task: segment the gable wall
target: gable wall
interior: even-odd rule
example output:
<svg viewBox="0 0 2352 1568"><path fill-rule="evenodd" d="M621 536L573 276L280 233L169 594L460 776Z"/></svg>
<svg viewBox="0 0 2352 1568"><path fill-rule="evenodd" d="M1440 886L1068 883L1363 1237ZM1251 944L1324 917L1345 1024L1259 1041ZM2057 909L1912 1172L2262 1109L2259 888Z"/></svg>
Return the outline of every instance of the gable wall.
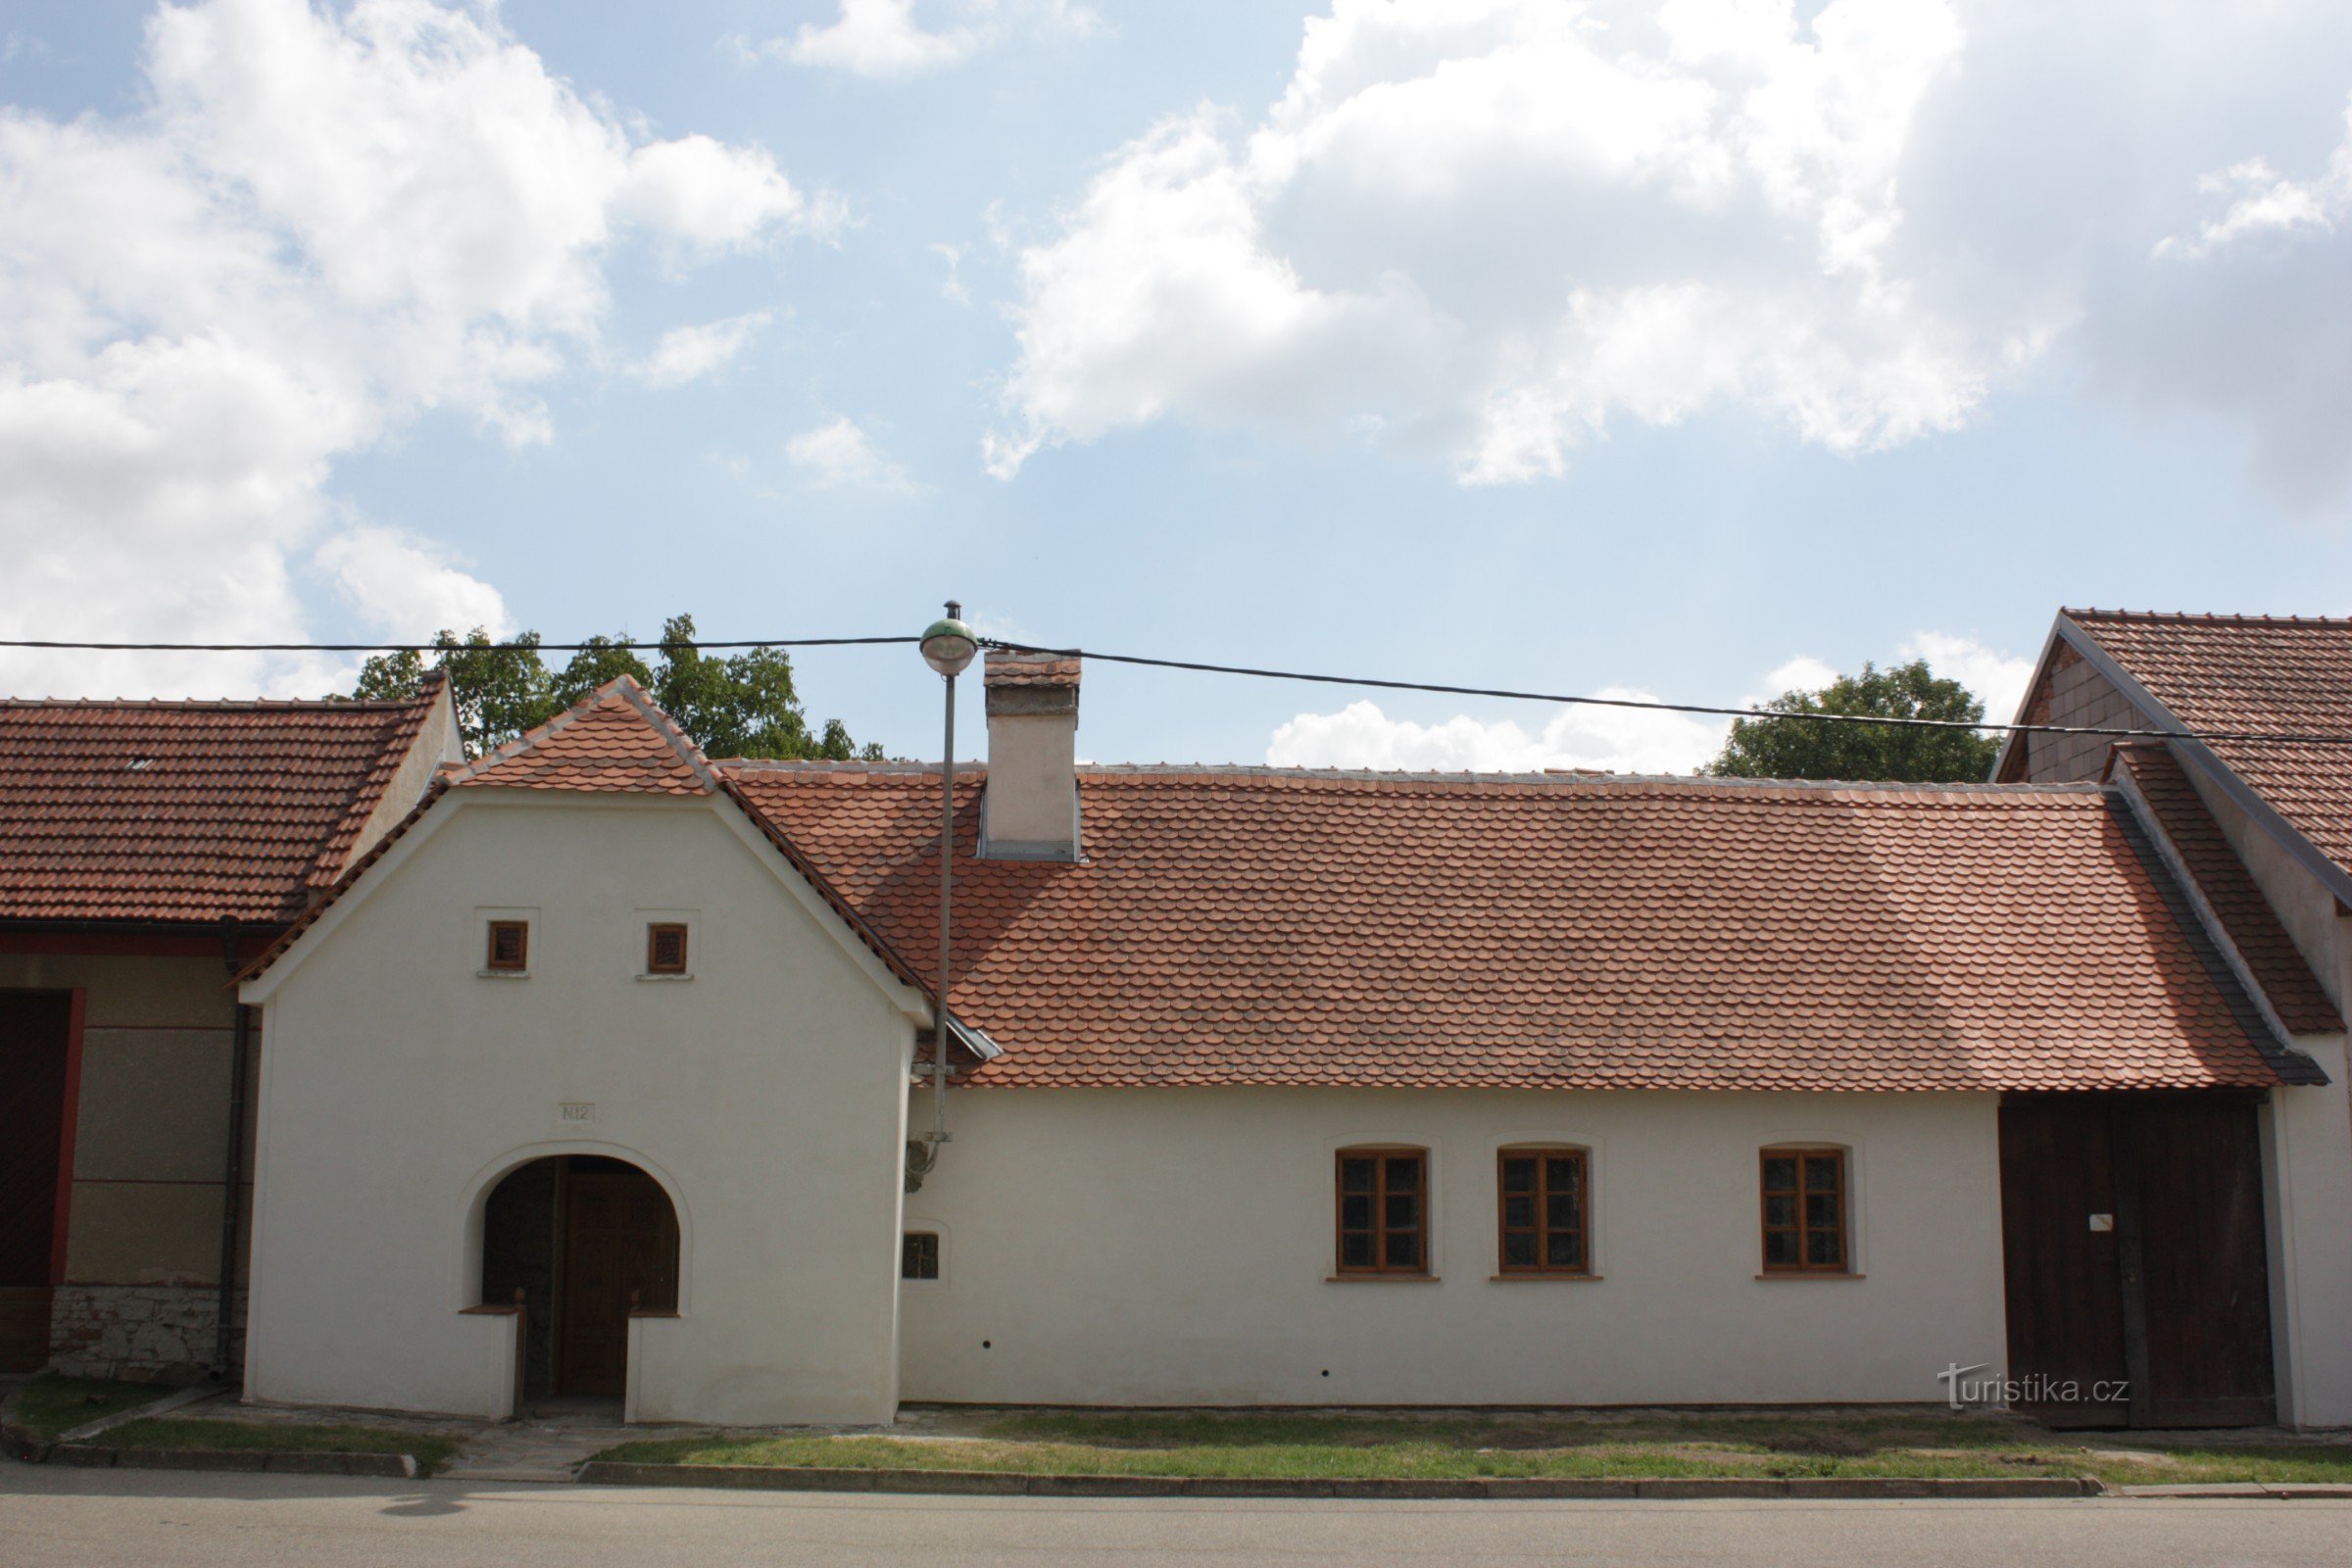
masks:
<svg viewBox="0 0 2352 1568"><path fill-rule="evenodd" d="M886 1420L895 1403L896 1240L909 1024L742 840L711 803L459 792L412 851L381 863L335 925L315 929L268 1002L248 1391L261 1399L496 1413L498 1366L487 1348L508 1319L460 1315L478 1291L480 1205L504 1171L547 1152L602 1152L637 1162L671 1188L682 1233L679 1316L636 1325L635 1414L714 1421ZM693 910L692 981L641 981L647 909ZM481 978L484 907L535 909L528 979ZM593 1104L593 1123L565 1122L564 1102Z"/></svg>
<svg viewBox="0 0 2352 1568"><path fill-rule="evenodd" d="M2071 646L2058 642L2048 674L2028 700L2024 715L2027 722L2110 728L2151 729L2161 727L2135 707ZM2025 736L2025 763L2017 778L2030 782L2064 782L2096 779L2102 773L2112 740L2104 736L2072 736L2030 733Z"/></svg>

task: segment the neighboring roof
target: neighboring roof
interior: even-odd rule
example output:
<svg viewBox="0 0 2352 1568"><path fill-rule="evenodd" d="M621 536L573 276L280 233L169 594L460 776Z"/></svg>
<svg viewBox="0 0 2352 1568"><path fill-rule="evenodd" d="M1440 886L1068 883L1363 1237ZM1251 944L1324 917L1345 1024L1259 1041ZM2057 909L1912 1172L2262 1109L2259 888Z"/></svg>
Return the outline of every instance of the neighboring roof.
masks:
<svg viewBox="0 0 2352 1568"><path fill-rule="evenodd" d="M2352 745L2278 744L2229 740L2227 732L2352 736L2352 619L2310 618L2062 610L2060 632L2070 620L2181 727L2205 738L2205 748L2287 824L2337 867L2352 872Z"/></svg>
<svg viewBox="0 0 2352 1568"><path fill-rule="evenodd" d="M549 721L505 744L450 776L453 787L511 787L586 792L709 795L717 789L717 778L701 751L652 700L634 678L624 673Z"/></svg>
<svg viewBox="0 0 2352 1568"><path fill-rule="evenodd" d="M955 1010L1004 1048L967 1081L1011 1086L1223 1085L1798 1090L2158 1089L2317 1082L2317 1069L2273 1037L2121 800L2096 785L1907 787L1527 776L1480 777L1214 769L1087 768L1079 773L1087 858L1076 864L973 860L982 774L958 781ZM936 941L938 774L911 766L747 763L728 767L730 781L901 954L929 955Z"/></svg>
<svg viewBox="0 0 2352 1568"><path fill-rule="evenodd" d="M2287 1029L2297 1033L2341 1031L2342 1019L2188 777L2164 742L2132 742L2115 746L2110 766L2128 771L2211 909Z"/></svg>
<svg viewBox="0 0 2352 1568"><path fill-rule="evenodd" d="M56 701L0 700L0 918L83 921L280 923L293 919L339 875L392 778L418 740L442 693L436 677L413 701L398 703Z"/></svg>

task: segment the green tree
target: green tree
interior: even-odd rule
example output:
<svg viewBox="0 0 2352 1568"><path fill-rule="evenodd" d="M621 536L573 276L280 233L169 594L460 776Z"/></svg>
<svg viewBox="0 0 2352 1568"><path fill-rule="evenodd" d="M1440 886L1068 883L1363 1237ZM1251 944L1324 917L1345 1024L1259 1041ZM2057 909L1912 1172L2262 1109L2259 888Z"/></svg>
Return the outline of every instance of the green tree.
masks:
<svg viewBox="0 0 2352 1568"><path fill-rule="evenodd" d="M634 677L710 756L800 760L882 760L879 744L858 748L842 720L830 719L813 735L798 695L789 654L761 646L725 658L705 657L693 644L696 628L690 614L665 620L657 666L649 667L634 641L626 635L590 637L557 673L547 669L536 631L496 643L478 626L462 639L446 629L436 634L430 659L413 651L371 657L363 664L353 699L399 700L414 694L429 667L447 670L467 754L475 757L544 721L623 673Z"/></svg>
<svg viewBox="0 0 2352 1568"><path fill-rule="evenodd" d="M1798 718L1735 719L1725 749L1706 770L1719 776L1926 782L1979 782L1987 778L1999 748L1997 738L1972 730L1828 722ZM1984 719L1984 704L1958 681L1934 675L1924 659L1881 669L1867 662L1859 675L1842 675L1817 692L1790 691L1763 706L1789 714L1824 713L1976 722Z"/></svg>

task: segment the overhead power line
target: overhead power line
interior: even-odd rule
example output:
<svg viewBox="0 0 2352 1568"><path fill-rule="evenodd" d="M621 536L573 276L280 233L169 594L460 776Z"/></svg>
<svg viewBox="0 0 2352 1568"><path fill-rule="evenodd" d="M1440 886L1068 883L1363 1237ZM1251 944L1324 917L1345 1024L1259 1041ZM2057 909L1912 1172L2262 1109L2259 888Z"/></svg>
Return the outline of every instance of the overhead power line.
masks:
<svg viewBox="0 0 2352 1568"><path fill-rule="evenodd" d="M1186 661L979 638L985 648L1179 671L1382 690L1757 720L1762 719L2007 734L2041 734L2108 739L2153 739L2255 745L2352 746L2352 735L2018 723L1773 710L1473 686ZM161 653L316 653L366 654L492 652L525 646L544 653L629 649L659 652L664 645L704 651L913 645L918 636L888 636L694 640L671 644L605 641L532 644L344 643L179 643L0 639L0 649Z"/></svg>
<svg viewBox="0 0 2352 1568"><path fill-rule="evenodd" d="M1210 663L1017 643L982 637L982 646L1012 652L1038 654L1174 670L1398 691L1750 719L1787 719L1879 726L1986 732L2072 735L2102 738L2223 740L2234 743L2352 746L2352 736L2085 726L1956 720L1882 715L1793 711L1479 687Z"/></svg>
<svg viewBox="0 0 2352 1568"><path fill-rule="evenodd" d="M526 647L537 652L624 651L652 651L680 646L699 650L892 645L910 645L920 641L915 635L813 638L776 638L717 641L698 639L677 643L608 640L570 643L159 643L0 639L0 649L217 653L364 653L368 654L494 652Z"/></svg>

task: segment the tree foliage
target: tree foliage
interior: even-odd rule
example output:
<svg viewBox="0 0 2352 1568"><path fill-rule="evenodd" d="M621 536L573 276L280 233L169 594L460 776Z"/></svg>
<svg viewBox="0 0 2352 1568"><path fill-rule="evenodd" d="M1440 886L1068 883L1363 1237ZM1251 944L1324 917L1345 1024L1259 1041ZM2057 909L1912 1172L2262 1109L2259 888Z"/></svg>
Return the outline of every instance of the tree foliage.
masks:
<svg viewBox="0 0 2352 1568"><path fill-rule="evenodd" d="M371 657L363 664L352 698L365 701L405 700L416 692L429 669L445 669L468 757L479 755L551 718L622 673L634 677L710 756L794 760L881 760L879 745L858 748L840 719L830 719L812 734L800 700L788 653L760 646L726 658L707 657L693 645L695 626L690 614L665 620L655 665L648 664L634 640L624 635L589 638L558 671L548 669L536 631L499 643L478 626L462 637L450 630L436 632L429 657L413 651Z"/></svg>
<svg viewBox="0 0 2352 1568"><path fill-rule="evenodd" d="M1722 776L1925 782L1979 782L1987 778L1999 748L1997 738L1972 730L1858 724L1768 717L1735 720L1725 748L1706 771ZM1783 713L1833 713L1979 722L1985 716L1983 703L1958 681L1935 676L1924 659L1881 669L1867 662L1859 675L1842 675L1817 692L1790 691L1763 706Z"/></svg>

